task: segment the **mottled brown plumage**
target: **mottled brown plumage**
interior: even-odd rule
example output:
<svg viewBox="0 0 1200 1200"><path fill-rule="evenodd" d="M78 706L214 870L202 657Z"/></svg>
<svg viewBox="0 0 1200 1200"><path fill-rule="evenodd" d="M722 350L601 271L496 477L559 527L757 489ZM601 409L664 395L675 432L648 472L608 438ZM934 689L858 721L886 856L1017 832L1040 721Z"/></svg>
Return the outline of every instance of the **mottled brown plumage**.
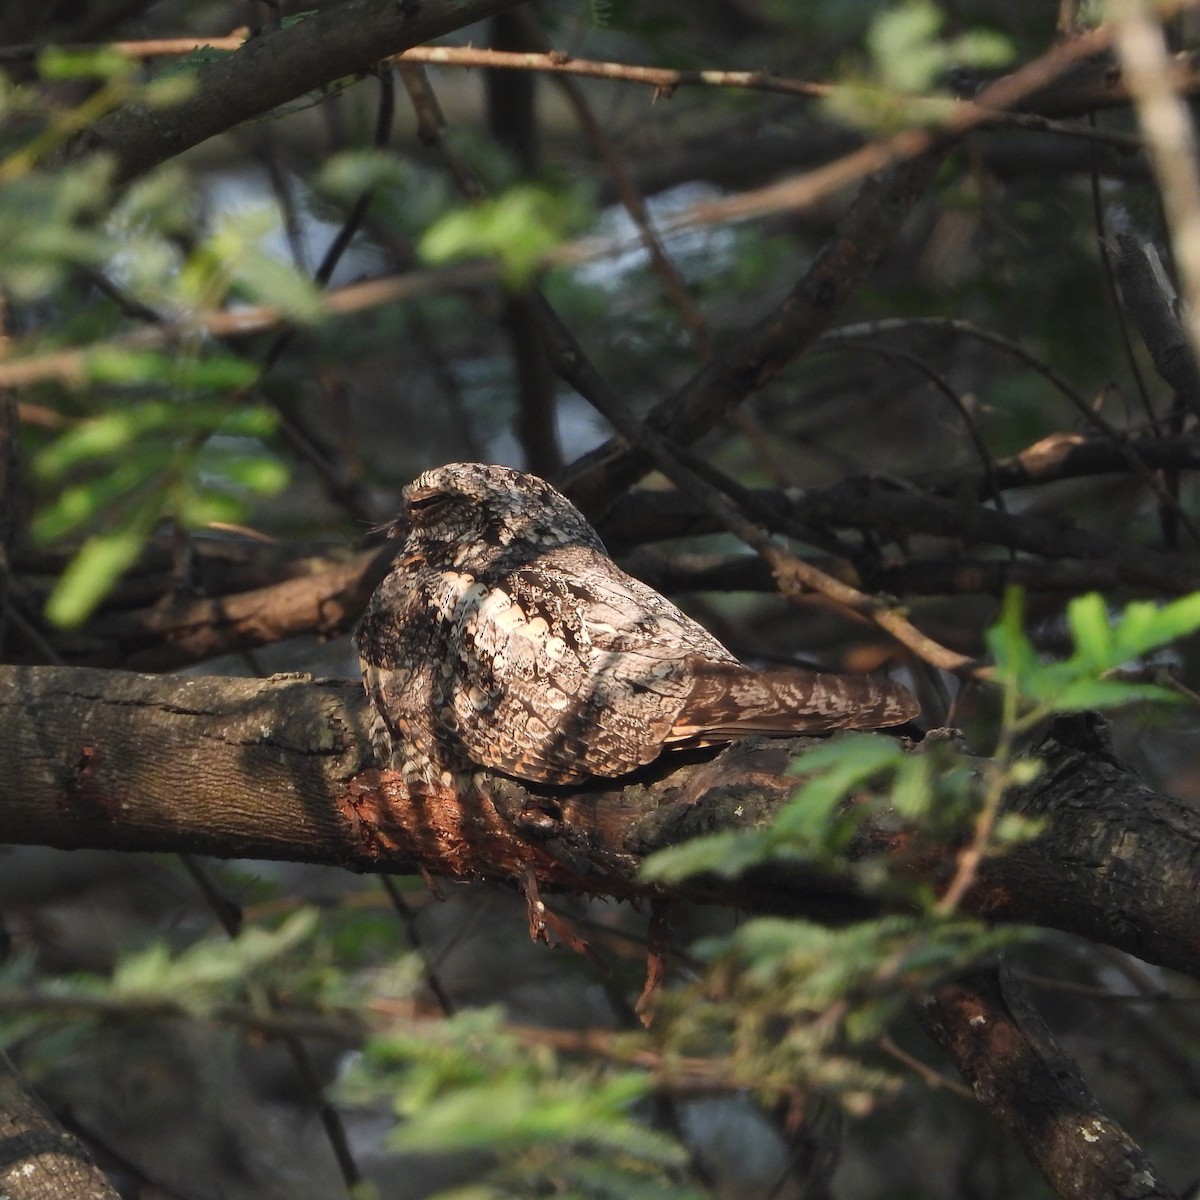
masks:
<svg viewBox="0 0 1200 1200"><path fill-rule="evenodd" d="M541 479L504 467L457 462L425 473L404 490L405 508L389 532L406 540L391 570L372 596L357 635L364 682L376 712L376 742L382 757L414 779L432 782L483 767L531 781L571 785L592 776L615 777L655 759L666 748L714 744L753 733L780 735L896 725L915 716L920 708L907 690L886 681L785 669L761 671L744 666L715 638L659 593L623 572L608 556L595 530L566 498Z"/></svg>

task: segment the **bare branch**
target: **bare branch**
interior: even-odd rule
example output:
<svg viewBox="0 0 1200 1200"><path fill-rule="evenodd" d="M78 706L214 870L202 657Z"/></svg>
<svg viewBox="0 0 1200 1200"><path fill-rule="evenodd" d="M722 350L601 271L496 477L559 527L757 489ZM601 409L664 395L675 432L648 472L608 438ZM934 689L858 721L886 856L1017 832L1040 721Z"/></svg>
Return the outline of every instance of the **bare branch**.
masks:
<svg viewBox="0 0 1200 1200"><path fill-rule="evenodd" d="M1183 320L1194 356L1200 357L1200 170L1197 166L1197 143L1190 114L1182 97L1176 92L1170 71L1170 58L1154 6L1144 0L1118 0L1112 5L1113 39L1136 106L1165 209L1185 304Z"/></svg>
<svg viewBox="0 0 1200 1200"><path fill-rule="evenodd" d="M103 151L114 157L116 183L125 183L198 144L305 93L350 75L366 73L384 58L517 5L523 0L425 0L415 11L392 0L351 0L335 9L321 10L292 25L264 32L248 40L234 54L198 69L194 88L184 100L165 108L126 106L103 119L80 138L73 152Z"/></svg>
<svg viewBox="0 0 1200 1200"><path fill-rule="evenodd" d="M1152 550L1079 528L1062 519L1006 513L950 495L930 494L905 481L850 478L829 487L790 492L768 491L753 493L766 510L778 513L778 525L789 522L821 529L863 529L882 537L900 538L920 534L961 539L969 543L999 545L1058 560L1070 558L1114 565L1119 580L1130 586L1160 589L1175 595L1200 588L1200 567L1188 557ZM723 526L702 503L684 493L636 491L622 498L610 511L600 528L608 544L619 549L646 542L711 532ZM976 467L969 478L979 478L980 491L986 491L986 481Z"/></svg>
<svg viewBox="0 0 1200 1200"><path fill-rule="evenodd" d="M998 971L978 971L941 985L921 1005L921 1016L927 1031L950 1055L979 1100L1018 1141L1058 1197L1071 1200L1171 1200L1176 1194L1161 1182L1148 1158L1124 1129L1108 1116L1088 1087L1077 1065L1061 1050L1046 1025L1004 967Z"/></svg>
<svg viewBox="0 0 1200 1200"><path fill-rule="evenodd" d="M394 542L343 562L259 588L211 598L181 594L165 597L146 607L100 613L80 632L56 638L63 659L93 666L117 665L144 670L164 670L310 633L325 637L346 633L361 614L371 592L385 574L398 546ZM42 659L37 646L31 656Z"/></svg>
<svg viewBox="0 0 1200 1200"><path fill-rule="evenodd" d="M47 1197L86 1197L90 1200L117 1200L117 1194L80 1142L64 1130L24 1082L5 1053L0 1051L0 1165L0 1194L8 1200L43 1200Z"/></svg>

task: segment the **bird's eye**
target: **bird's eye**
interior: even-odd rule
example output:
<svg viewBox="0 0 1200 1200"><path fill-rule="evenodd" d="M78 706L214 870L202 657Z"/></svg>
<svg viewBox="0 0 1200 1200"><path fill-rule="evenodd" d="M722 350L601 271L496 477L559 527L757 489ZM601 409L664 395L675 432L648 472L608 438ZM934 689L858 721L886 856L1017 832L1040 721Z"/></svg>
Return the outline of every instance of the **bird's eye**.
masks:
<svg viewBox="0 0 1200 1200"><path fill-rule="evenodd" d="M427 523L446 508L450 502L451 498L446 492L431 492L427 493L418 493L408 498L408 508L414 522Z"/></svg>

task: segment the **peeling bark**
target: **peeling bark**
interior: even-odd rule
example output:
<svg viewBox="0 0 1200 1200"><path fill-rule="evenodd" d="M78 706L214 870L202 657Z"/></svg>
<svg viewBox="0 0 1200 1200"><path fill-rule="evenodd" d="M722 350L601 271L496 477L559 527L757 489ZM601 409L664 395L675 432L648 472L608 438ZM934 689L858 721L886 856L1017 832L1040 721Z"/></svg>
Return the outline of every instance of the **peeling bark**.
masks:
<svg viewBox="0 0 1200 1200"><path fill-rule="evenodd" d="M268 680L160 677L65 668L2 667L0 676L0 841L62 847L168 851L326 863L361 871L420 872L457 879L490 879L521 886L531 874L539 889L635 898L663 894L636 877L641 861L653 851L706 833L766 824L796 786L789 769L815 739L745 740L702 762L675 755L638 776L576 790L533 790L511 780L481 774L467 796L444 789L410 794L398 772L381 772L371 763L367 708L358 682L281 675ZM1186 973L1200 976L1200 889L1195 888L1195 864L1200 854L1200 811L1150 788L1111 752L1103 719L1087 715L1057 721L1037 752L1047 765L1035 783L1009 796L1009 807L1043 822L1040 836L984 863L966 907L993 920L1028 922L1092 938ZM673 894L753 911L845 920L876 910L880 901L858 893L852 879L809 864L769 863L735 880L696 878ZM889 851L938 887L952 871L956 846L934 848L913 864L904 837L870 830L858 852Z"/></svg>

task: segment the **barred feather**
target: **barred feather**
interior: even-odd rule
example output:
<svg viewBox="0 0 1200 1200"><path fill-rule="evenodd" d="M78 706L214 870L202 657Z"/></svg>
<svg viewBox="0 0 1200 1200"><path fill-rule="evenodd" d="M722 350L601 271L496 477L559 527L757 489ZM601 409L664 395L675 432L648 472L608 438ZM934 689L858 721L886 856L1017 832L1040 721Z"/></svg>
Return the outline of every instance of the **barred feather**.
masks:
<svg viewBox="0 0 1200 1200"><path fill-rule="evenodd" d="M560 784L621 775L656 758L664 748L717 743L753 733L778 735L894 725L916 716L919 707L908 691L887 681L787 670L756 671L741 664L722 644L663 596L620 570L608 556L595 530L566 498L537 477L483 464L452 464L423 474L405 490L405 508L390 528L405 539L403 551L371 599L356 636L366 690L378 714L377 732L384 759L413 778L435 781L484 766L523 779Z"/></svg>

